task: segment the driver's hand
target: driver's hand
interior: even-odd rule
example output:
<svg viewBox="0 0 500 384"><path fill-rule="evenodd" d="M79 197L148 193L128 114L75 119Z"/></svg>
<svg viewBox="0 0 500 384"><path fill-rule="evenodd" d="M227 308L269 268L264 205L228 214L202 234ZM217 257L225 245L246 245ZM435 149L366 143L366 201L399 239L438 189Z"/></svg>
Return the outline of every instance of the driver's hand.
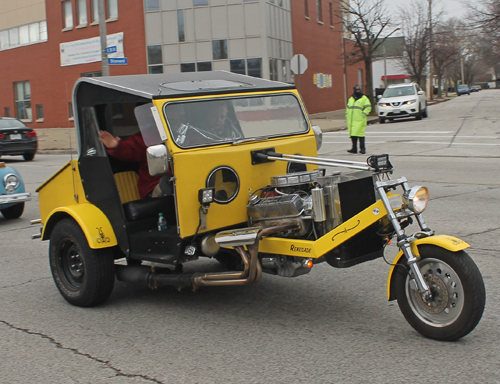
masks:
<svg viewBox="0 0 500 384"><path fill-rule="evenodd" d="M103 130L99 131L99 141L100 141L108 148L115 148L118 146L120 139L119 137L115 137L112 135L107 131L101 131Z"/></svg>

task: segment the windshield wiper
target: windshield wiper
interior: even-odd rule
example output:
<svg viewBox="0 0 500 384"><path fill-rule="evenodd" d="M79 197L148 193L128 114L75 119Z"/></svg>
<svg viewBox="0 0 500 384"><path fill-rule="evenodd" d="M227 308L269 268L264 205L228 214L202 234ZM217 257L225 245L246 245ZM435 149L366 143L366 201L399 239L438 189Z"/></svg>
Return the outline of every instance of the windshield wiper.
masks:
<svg viewBox="0 0 500 384"><path fill-rule="evenodd" d="M238 140L233 141L232 144L233 145L235 145L246 142L253 141L267 140L269 138L267 137L261 137L257 138L246 138Z"/></svg>

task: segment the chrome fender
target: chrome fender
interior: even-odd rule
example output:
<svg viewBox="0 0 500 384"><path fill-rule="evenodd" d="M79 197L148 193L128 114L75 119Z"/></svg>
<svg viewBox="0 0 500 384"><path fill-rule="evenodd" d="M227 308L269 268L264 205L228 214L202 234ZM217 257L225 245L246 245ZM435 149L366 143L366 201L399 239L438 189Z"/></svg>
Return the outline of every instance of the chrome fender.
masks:
<svg viewBox="0 0 500 384"><path fill-rule="evenodd" d="M458 252L471 246L464 241L455 237L447 235L436 235L413 241L410 245L412 253L418 258L420 255L418 248L419 245L426 244L436 245L437 246L453 252ZM402 260L404 253L400 250L393 262L389 272L387 283L387 296L389 301L395 300L395 296L393 292L394 275L394 271L396 267Z"/></svg>

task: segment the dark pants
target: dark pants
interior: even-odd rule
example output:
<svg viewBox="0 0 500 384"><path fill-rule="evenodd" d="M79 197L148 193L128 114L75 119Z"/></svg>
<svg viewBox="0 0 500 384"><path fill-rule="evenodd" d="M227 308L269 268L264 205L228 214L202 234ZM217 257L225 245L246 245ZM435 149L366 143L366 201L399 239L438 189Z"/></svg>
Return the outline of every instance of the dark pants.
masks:
<svg viewBox="0 0 500 384"><path fill-rule="evenodd" d="M356 153L357 151L357 147L358 139L359 137L359 142L360 152L366 152L365 143L365 137L363 137L351 136L352 146L351 152Z"/></svg>

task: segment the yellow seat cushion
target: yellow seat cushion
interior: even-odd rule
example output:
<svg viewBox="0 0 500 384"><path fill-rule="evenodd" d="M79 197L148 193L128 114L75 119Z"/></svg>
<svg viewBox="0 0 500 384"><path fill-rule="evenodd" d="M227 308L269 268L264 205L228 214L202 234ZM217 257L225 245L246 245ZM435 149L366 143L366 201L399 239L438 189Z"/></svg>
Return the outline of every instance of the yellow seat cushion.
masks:
<svg viewBox="0 0 500 384"><path fill-rule="evenodd" d="M140 199L138 188L138 174L133 171L127 171L114 174L115 181L118 188L119 193L122 204L124 204L130 201L136 200Z"/></svg>

